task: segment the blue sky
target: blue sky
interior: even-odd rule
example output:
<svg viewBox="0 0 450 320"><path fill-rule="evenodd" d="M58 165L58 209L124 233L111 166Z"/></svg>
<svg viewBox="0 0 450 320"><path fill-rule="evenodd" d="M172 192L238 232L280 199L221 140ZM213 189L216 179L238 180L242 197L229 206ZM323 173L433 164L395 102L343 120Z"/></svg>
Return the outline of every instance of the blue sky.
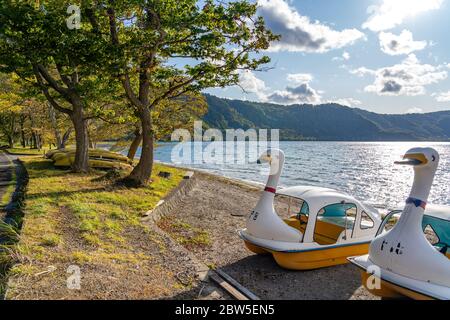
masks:
<svg viewBox="0 0 450 320"><path fill-rule="evenodd" d="M241 86L246 89L244 93L239 87L206 90L209 93L223 97L287 104L300 103L318 104L332 101L381 113L427 112L450 109L450 45L449 41L450 23L450 0L258 0L258 14L263 16L271 29L282 36L281 41L273 44L266 54L271 57L270 70L263 72L241 72Z"/></svg>

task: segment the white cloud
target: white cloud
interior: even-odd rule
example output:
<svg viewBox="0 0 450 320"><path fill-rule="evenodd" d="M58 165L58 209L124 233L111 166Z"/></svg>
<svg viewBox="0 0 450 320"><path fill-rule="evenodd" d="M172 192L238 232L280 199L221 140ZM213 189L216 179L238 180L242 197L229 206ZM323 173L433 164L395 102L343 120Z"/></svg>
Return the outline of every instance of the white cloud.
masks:
<svg viewBox="0 0 450 320"><path fill-rule="evenodd" d="M443 65L435 66L428 64L421 64L414 54L411 54L400 63L389 67L385 67L375 70L373 70L363 67L350 71L351 73L359 76L370 75L375 77L374 83L364 88L365 92L373 92L382 95L404 95L413 96L425 94L425 86L438 82L447 78L448 74L447 71L443 71Z"/></svg>
<svg viewBox="0 0 450 320"><path fill-rule="evenodd" d="M314 104L316 103L320 103L321 99L319 92L310 87L308 83L304 83L294 87L287 86L285 90L277 90L267 96L267 100L274 103L285 104L308 103Z"/></svg>
<svg viewBox="0 0 450 320"><path fill-rule="evenodd" d="M348 52L344 52L342 56L343 59L345 60L349 60L350 58L350 54Z"/></svg>
<svg viewBox="0 0 450 320"><path fill-rule="evenodd" d="M287 75L287 80L293 83L293 86L288 86L283 90L279 90L271 91L269 87L267 87L264 81L256 77L252 71L247 70L245 71L241 71L239 75L239 86L247 93L251 93L255 94L259 101L281 104L310 103L320 103L321 99L321 91L317 91L309 86L309 82L313 79L312 75L304 73L290 74Z"/></svg>
<svg viewBox="0 0 450 320"><path fill-rule="evenodd" d="M345 51L344 51L341 57L333 57L332 60L335 61L348 61L350 58L351 57L349 53Z"/></svg>
<svg viewBox="0 0 450 320"><path fill-rule="evenodd" d="M337 99L333 99L329 101L329 102L351 107L358 106L362 105L362 102L359 100L352 98L341 98Z"/></svg>
<svg viewBox="0 0 450 320"><path fill-rule="evenodd" d="M424 49L427 45L427 41L414 41L413 36L411 32L407 30L403 30L399 35L397 35L387 32L381 32L379 35L379 40L381 49L385 54L393 55L410 54L411 52Z"/></svg>
<svg viewBox="0 0 450 320"><path fill-rule="evenodd" d="M303 16L294 8L289 5L287 1L281 0L258 0L258 14L264 18L267 26L276 34L281 34L281 40L271 44L270 51L316 52L321 53L351 45L356 41L365 37L363 33L356 29L345 29L341 31L333 30L328 26L317 21L311 22L307 16Z"/></svg>
<svg viewBox="0 0 450 320"><path fill-rule="evenodd" d="M290 82L299 84L304 83L308 83L312 81L313 77L311 74L303 73L298 73L294 74L288 74L287 76L287 80Z"/></svg>
<svg viewBox="0 0 450 320"><path fill-rule="evenodd" d="M363 23L362 27L365 29L369 29L375 32L391 29L403 23L406 18L412 17L419 13L439 9L444 0L383 0L381 4L368 7L367 12L372 15Z"/></svg>
<svg viewBox="0 0 450 320"><path fill-rule="evenodd" d="M365 75L375 75L376 73L376 71L365 67L360 67L356 69L354 69L349 71L350 73L361 77Z"/></svg>
<svg viewBox="0 0 450 320"><path fill-rule="evenodd" d="M435 97L436 101L441 102L450 102L450 91L448 91L446 92L435 93L431 95L434 97Z"/></svg>
<svg viewBox="0 0 450 320"><path fill-rule="evenodd" d="M269 89L266 86L264 81L258 78L254 75L254 73L249 70L245 70L245 71L240 72L239 79L239 84L242 89L246 92L248 93L252 93L256 94L259 98L263 98L265 96L265 92Z"/></svg>
<svg viewBox="0 0 450 320"><path fill-rule="evenodd" d="M415 113L423 113L423 109L416 107L412 108L411 108L406 111L406 113L412 114Z"/></svg>

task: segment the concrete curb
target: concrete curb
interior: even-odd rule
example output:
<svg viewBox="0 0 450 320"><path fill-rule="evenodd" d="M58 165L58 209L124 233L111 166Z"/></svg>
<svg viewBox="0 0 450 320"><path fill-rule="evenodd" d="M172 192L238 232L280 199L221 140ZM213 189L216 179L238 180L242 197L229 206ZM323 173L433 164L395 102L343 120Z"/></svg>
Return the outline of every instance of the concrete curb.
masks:
<svg viewBox="0 0 450 320"><path fill-rule="evenodd" d="M223 291L209 281L211 275L216 274L215 271L211 270L207 265L201 262L195 257L193 253L189 251L179 244L169 235L157 225L157 222L164 217L169 215L173 209L179 205L183 200L183 198L196 186L196 177L194 171L187 171L184 176L183 180L178 187L174 189L171 193L159 202L155 208L146 212L142 221L148 224L151 228L157 232L165 235L174 246L175 246L193 262L196 272L198 280L204 284L200 292L209 292L208 296L198 297L201 299L229 299Z"/></svg>
<svg viewBox="0 0 450 320"><path fill-rule="evenodd" d="M188 194L195 186L196 181L195 175L193 171L187 171L184 176L184 178L181 183L164 198L158 202L159 203L152 209L143 214L144 218L142 220L146 222L149 221L155 223L165 216L169 214L182 200L184 196Z"/></svg>

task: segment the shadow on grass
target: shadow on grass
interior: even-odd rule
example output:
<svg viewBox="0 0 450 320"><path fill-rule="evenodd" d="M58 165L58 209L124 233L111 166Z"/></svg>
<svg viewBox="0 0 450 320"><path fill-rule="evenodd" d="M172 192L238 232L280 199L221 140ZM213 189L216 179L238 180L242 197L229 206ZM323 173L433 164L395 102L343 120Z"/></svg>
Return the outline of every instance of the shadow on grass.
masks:
<svg viewBox="0 0 450 320"><path fill-rule="evenodd" d="M43 196L53 198L51 197L69 196L75 194L83 194L95 192L108 191L108 192L123 189L126 187L117 181L121 179L124 173L114 170L101 170L95 169L88 173L82 174L83 173L77 174L71 172L70 168L54 167L51 160L46 161L31 161L26 164L30 177L30 178L43 177L54 177L65 176L70 174L88 177L93 182L100 182L105 184L99 187L93 188L78 189L69 191L48 191L40 193L30 194L26 195L28 199L37 199ZM100 176L91 178L92 174L96 174Z"/></svg>
<svg viewBox="0 0 450 320"><path fill-rule="evenodd" d="M99 187L98 188L84 189L79 189L71 191L64 191L46 192L31 194L27 194L27 199L34 200L34 199L38 199L44 197L53 198L57 198L63 196L69 196L77 194L87 194L97 192L107 191L111 191L111 188Z"/></svg>
<svg viewBox="0 0 450 320"><path fill-rule="evenodd" d="M20 232L23 221L23 213L26 188L29 179L27 171L21 162L17 160L14 160L16 173L16 188L13 194L10 202L5 208L6 215L1 223L0 234L0 299L3 299L6 294L8 278L8 274L10 267L14 265L15 262L13 256L15 244L20 240Z"/></svg>
<svg viewBox="0 0 450 320"><path fill-rule="evenodd" d="M28 161L26 165L30 174L31 178L32 176L33 178L34 174L38 174L41 176L55 176L64 175L70 172L70 168L60 167L54 167L51 160L47 160L45 161ZM35 172L33 171L38 171L39 173Z"/></svg>

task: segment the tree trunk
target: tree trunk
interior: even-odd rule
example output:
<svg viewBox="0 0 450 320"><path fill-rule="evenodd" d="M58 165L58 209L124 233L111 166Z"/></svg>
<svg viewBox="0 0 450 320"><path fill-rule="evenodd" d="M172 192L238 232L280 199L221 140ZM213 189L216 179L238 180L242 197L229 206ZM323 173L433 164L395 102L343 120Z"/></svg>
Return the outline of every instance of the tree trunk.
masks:
<svg viewBox="0 0 450 320"><path fill-rule="evenodd" d="M24 127L25 117L24 115L21 115L19 119L20 123L20 131L21 137L20 135L21 140L21 144L24 149L26 146L25 129Z"/></svg>
<svg viewBox="0 0 450 320"><path fill-rule="evenodd" d="M21 129L21 144L24 149L26 146L26 144L25 133L23 129Z"/></svg>
<svg viewBox="0 0 450 320"><path fill-rule="evenodd" d="M8 136L8 142L9 148L13 148L14 146L14 137L12 136Z"/></svg>
<svg viewBox="0 0 450 320"><path fill-rule="evenodd" d="M58 149L64 149L67 142L69 138L72 131L72 130L71 126L63 135L63 137L62 137L60 145L57 146Z"/></svg>
<svg viewBox="0 0 450 320"><path fill-rule="evenodd" d="M130 160L134 160L135 155L140 144L141 144L142 138L142 133L139 127L138 126L134 132L134 138L130 146L127 156Z"/></svg>
<svg viewBox="0 0 450 320"><path fill-rule="evenodd" d="M42 135L40 134L36 134L36 146L39 151L42 149L42 145L43 143L42 139Z"/></svg>
<svg viewBox="0 0 450 320"><path fill-rule="evenodd" d="M55 137L57 148L58 149L60 149L62 144L62 140L60 131L58 129L57 121L56 116L56 112L53 106L49 103L48 104L49 116L51 121L51 125L52 125Z"/></svg>
<svg viewBox="0 0 450 320"><path fill-rule="evenodd" d="M143 108L139 113L142 129L142 150L140 159L137 165L130 174L125 180L129 182L134 185L141 186L147 185L149 183L152 171L153 163L153 146L154 148L152 121L150 110L147 108Z"/></svg>
<svg viewBox="0 0 450 320"><path fill-rule="evenodd" d="M31 140L32 138L31 149L35 149L37 148L36 135L34 131L32 131Z"/></svg>
<svg viewBox="0 0 450 320"><path fill-rule="evenodd" d="M84 117L83 112L83 108L80 106L74 106L73 111L70 117L73 123L75 131L76 144L75 159L72 165L72 171L80 173L85 173L89 171L88 152L89 141L87 121Z"/></svg>

